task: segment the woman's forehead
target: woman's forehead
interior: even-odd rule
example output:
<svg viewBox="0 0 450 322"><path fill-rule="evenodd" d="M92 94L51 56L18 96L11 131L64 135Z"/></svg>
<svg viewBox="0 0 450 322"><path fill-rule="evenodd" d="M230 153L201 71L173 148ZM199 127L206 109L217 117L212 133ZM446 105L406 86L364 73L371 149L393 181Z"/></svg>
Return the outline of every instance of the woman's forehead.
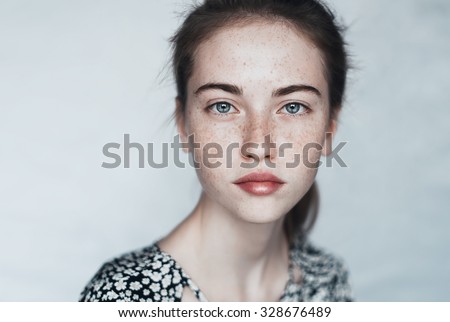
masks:
<svg viewBox="0 0 450 322"><path fill-rule="evenodd" d="M191 80L193 84L215 81L221 81L239 83L243 86L250 83L256 84L263 86L273 83L307 83L319 87L326 87L326 83L323 60L320 50L305 36L285 23L275 22L270 23L257 21L245 25L241 24L220 29L200 44L195 53Z"/></svg>

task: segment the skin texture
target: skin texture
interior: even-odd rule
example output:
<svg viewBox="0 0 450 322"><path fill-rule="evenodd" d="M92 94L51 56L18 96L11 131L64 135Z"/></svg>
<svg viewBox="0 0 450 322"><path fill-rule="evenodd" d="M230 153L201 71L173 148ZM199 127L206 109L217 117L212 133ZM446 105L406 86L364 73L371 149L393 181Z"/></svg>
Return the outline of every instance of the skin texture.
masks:
<svg viewBox="0 0 450 322"><path fill-rule="evenodd" d="M336 121L329 121L328 87L320 52L310 41L294 28L287 24L259 19L245 24L233 25L223 28L201 43L196 52L193 71L187 85L187 99L184 113L178 116L177 126L182 140L187 141L187 136L193 134L201 149L195 149L194 158L198 161L204 160L202 149L205 144L215 142L225 151L232 142L242 145L251 141L260 145L242 156L239 149L233 149L231 167L226 167L225 158L208 160L212 163L221 160L222 166L215 168L201 166L196 171L204 191L195 209L180 225L158 244L175 258L211 301L276 301L282 293L288 278L288 246L282 227L283 217L304 195L313 183L318 169L307 167L303 162L290 169L285 165L294 161L294 154L301 154L306 143L315 143L325 147L326 132L335 132ZM244 175L262 171L274 174L285 182L276 192L264 196L255 196L244 191L232 182ZM199 87L209 83L222 83L231 84L242 90L241 95L218 89L209 89L196 93ZM277 89L300 84L315 88L320 94L307 90L300 90L284 95L272 96ZM276 147L287 142L292 144L292 149L285 149L283 158L277 149L266 150L261 147L267 133ZM307 159L312 163L330 151L311 149ZM294 115L289 113L285 107L289 103L300 103L304 106ZM231 104L230 111L221 114L213 103L224 102ZM194 295L184 292L183 300L192 300ZM242 167L243 163L258 165L250 169ZM177 109L180 114L181 103L177 100ZM275 167L269 167L266 161L270 161Z"/></svg>

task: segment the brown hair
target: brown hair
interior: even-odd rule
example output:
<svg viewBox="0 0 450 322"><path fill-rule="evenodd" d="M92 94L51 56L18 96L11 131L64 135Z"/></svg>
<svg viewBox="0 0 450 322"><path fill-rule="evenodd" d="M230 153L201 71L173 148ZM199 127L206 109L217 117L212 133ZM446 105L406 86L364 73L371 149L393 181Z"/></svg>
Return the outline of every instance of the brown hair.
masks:
<svg viewBox="0 0 450 322"><path fill-rule="evenodd" d="M334 15L327 6L318 0L205 0L202 4L194 7L187 16L184 22L171 39L173 49L172 64L177 90L177 97L181 103L180 110L176 111L175 118L179 117L184 114L187 95L187 83L192 73L195 52L199 45L218 30L224 26L238 22L245 22L257 18L262 18L286 22L292 25L309 38L321 51L325 67L325 72L329 89L330 119L336 119L343 101L348 67L348 58L343 37L343 29L337 22ZM284 225L288 238L292 242L294 237L299 234L304 236L310 231L317 217L319 202L318 190L315 181L308 191L286 216Z"/></svg>

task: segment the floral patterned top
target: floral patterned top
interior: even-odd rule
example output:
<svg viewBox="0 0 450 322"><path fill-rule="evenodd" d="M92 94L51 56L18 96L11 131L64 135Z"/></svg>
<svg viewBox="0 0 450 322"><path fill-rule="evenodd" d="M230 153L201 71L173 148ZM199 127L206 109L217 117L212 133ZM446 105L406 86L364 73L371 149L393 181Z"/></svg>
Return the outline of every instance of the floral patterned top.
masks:
<svg viewBox="0 0 450 322"><path fill-rule="evenodd" d="M199 301L207 301L206 297L175 260L155 243L151 246L124 255L104 264L81 293L80 301L125 301L142 302L181 301L184 287L189 287ZM304 240L297 240L291 247L289 253L290 257L289 276L284 292L278 301L352 301L351 289L348 280L348 273L341 260ZM294 264L301 270L301 281L295 281L293 275Z"/></svg>

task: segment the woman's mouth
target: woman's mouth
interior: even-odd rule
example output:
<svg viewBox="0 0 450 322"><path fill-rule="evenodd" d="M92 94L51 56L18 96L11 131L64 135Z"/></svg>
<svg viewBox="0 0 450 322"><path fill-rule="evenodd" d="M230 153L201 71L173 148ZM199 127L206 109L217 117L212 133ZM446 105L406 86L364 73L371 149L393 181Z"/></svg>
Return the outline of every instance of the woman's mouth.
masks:
<svg viewBox="0 0 450 322"><path fill-rule="evenodd" d="M273 193L279 189L285 182L276 176L269 173L259 172L254 172L256 173L251 173L240 178L233 183L243 190L254 195L261 196L269 195Z"/></svg>

